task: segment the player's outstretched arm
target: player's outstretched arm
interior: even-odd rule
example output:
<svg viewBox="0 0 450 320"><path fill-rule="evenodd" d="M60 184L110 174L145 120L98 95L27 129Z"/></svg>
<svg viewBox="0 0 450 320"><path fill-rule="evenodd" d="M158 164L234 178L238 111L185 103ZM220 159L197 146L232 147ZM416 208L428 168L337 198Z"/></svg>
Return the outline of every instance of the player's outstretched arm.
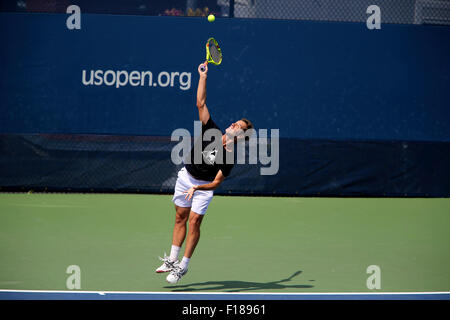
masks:
<svg viewBox="0 0 450 320"><path fill-rule="evenodd" d="M199 81L197 91L197 106L199 113L199 117L200 121L204 124L206 124L210 117L209 111L206 105L206 90L207 74L208 70L207 63L203 63L205 64L200 64L198 68L199 76ZM201 67L202 66L206 67L205 68L202 72Z"/></svg>

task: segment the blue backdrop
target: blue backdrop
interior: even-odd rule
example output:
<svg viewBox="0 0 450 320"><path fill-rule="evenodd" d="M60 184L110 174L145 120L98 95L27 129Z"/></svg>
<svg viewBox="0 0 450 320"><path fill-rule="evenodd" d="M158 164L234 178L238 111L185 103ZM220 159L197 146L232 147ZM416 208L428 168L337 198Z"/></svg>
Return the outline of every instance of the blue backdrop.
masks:
<svg viewBox="0 0 450 320"><path fill-rule="evenodd" d="M243 116L252 120L258 128L280 128L281 137L340 139L393 139L450 141L450 59L450 27L382 24L382 30L368 30L364 23L325 23L267 20L218 19L212 24L201 18L125 16L81 14L81 30L67 30L66 20L69 15L51 14L2 14L0 20L1 60L3 64L0 80L2 111L0 126L2 132L31 133L42 132L145 135L169 135L176 128L192 129L196 118L195 93L198 79L197 66L204 58L204 43L210 35L219 39L224 55L222 66L210 68L207 102L217 121L223 126ZM89 86L82 85L82 70L150 70L155 75L162 71L192 73L190 90L181 90L177 87Z"/></svg>
<svg viewBox="0 0 450 320"><path fill-rule="evenodd" d="M449 178L450 106L450 27L382 24L382 30L368 30L364 23L327 23L273 20L217 19L213 24L202 18L126 16L81 14L81 30L69 30L66 26L67 14L38 14L0 13L0 57L3 62L0 78L0 132L2 136L2 177L12 172L18 178L16 182L0 180L2 187L32 185L45 186L25 176L19 179L21 172L7 169L18 159L10 139L23 135L23 141L30 141L28 134L52 134L138 136L169 136L176 128L185 128L193 132L193 122L198 116L195 104L198 65L204 60L204 42L212 35L220 42L224 55L223 64L209 67L207 104L216 122L223 128L241 117L251 118L257 129L278 128L283 142L280 154L281 164L278 177L251 176L263 187L255 192L273 193L274 185L282 186L283 193L295 194L346 194L346 188L337 191L329 185L346 185L336 180L337 171L351 177L355 165L354 142L361 142L358 152L388 152L387 158L409 161L405 154L399 153L405 141L411 146L415 145L414 162L426 158L428 167L411 171L404 178L404 186L417 185L416 190L391 188L387 180L372 179L372 184L359 190L357 182L349 194L381 195L428 194L449 196L449 184L440 178ZM336 141L342 144L334 153L328 148L323 149L322 161L332 161L341 153L347 154L348 162L331 171L315 171L303 154L318 146L313 141ZM365 163L366 177L377 177L381 171L404 172L404 166L396 167L384 158L371 162L369 157ZM286 182L287 177L298 174L299 167L311 173L317 187L305 193L306 186L302 181ZM397 143L397 148L373 149L372 141ZM252 193L252 188L241 189L230 181L226 189ZM56 179L53 187L67 187L67 179ZM430 151L423 142L438 142L440 147ZM117 87L118 72L123 72L119 79L129 78L126 85ZM98 188L122 189L120 185L94 185ZM153 80L144 77L143 83L137 78L150 70ZM165 170L173 171L169 152L166 157L169 164ZM126 182L122 187L133 188L133 182ZM66 157L77 159L77 153L69 153ZM42 166L50 165L44 156ZM434 179L425 178L431 172ZM150 186L147 191L159 191Z"/></svg>

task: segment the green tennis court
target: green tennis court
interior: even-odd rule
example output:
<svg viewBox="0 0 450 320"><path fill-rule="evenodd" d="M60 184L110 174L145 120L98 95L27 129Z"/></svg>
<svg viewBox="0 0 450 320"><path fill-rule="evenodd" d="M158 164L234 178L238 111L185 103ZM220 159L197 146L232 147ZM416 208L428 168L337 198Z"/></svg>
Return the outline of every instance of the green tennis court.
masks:
<svg viewBox="0 0 450 320"><path fill-rule="evenodd" d="M334 198L283 198L215 196L203 222L200 242L192 258L187 275L176 285L165 283L165 276L153 272L161 264L157 258L170 250L174 213L170 195L84 194L8 194L0 194L0 289L55 290L66 290L67 266L78 265L81 271L81 290L181 292L380 292L414 292L447 291L450 287L450 199ZM368 277L367 268L373 264L380 268L381 289L369 290L366 284Z"/></svg>

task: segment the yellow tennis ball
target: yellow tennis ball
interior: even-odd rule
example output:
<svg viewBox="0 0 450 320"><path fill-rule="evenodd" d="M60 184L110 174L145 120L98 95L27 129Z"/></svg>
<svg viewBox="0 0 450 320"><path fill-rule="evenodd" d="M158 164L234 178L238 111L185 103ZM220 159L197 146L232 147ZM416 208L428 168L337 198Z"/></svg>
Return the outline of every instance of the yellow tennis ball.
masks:
<svg viewBox="0 0 450 320"><path fill-rule="evenodd" d="M214 22L215 20L215 16L212 14L211 13L208 17L208 21L210 22Z"/></svg>

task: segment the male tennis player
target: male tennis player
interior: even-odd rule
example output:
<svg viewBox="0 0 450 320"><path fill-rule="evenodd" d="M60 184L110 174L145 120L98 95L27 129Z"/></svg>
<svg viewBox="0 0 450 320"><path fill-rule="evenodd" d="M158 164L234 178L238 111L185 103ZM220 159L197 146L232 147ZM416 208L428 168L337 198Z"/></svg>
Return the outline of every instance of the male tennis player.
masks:
<svg viewBox="0 0 450 320"><path fill-rule="evenodd" d="M198 66L199 78L197 93L197 106L199 113L199 118L202 123L202 136L195 143L201 144L202 155L197 164L195 160L194 146L188 156L189 161L185 161L185 166L178 173L173 200L176 212L170 255L159 259L164 262L156 271L157 273L170 272L166 279L170 284L175 284L187 273L189 262L199 240L200 234L200 226L204 215L213 196L213 192L230 174L234 161L227 161L226 153L234 152L234 142L246 137L245 131L254 127L248 119L242 119L230 125L222 136L218 146L224 150L208 150L207 146L211 144L211 141L204 141L203 134L209 129L220 130L211 117L206 104L206 85L208 68L206 63ZM186 243L183 259L179 261L178 256L185 237ZM186 239L187 223L189 221L188 231ZM205 66L203 72L201 66ZM218 160L221 155L222 161Z"/></svg>

